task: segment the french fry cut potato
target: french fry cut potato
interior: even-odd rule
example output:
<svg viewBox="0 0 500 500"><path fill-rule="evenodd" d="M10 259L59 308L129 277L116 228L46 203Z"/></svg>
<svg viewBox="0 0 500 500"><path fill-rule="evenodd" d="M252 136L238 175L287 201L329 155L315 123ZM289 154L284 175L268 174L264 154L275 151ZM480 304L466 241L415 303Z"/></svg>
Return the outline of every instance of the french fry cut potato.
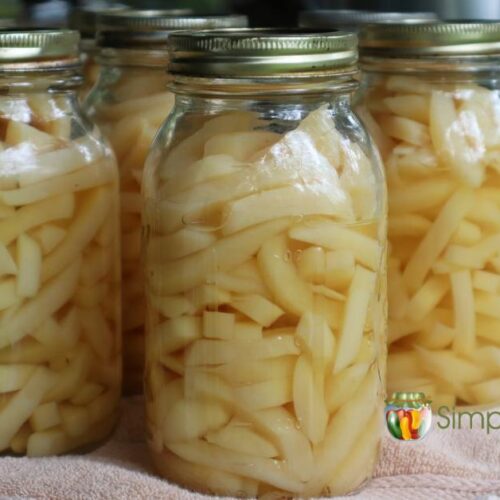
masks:
<svg viewBox="0 0 500 500"><path fill-rule="evenodd" d="M115 423L117 402L100 399L104 393L119 394L121 384L121 354L119 296L119 237L118 174L112 153L74 107L71 92L45 94L37 91L25 98L13 97L12 110L1 108L2 121L0 163L0 332L0 453L40 456L68 453L92 446L107 437ZM91 421L91 414L100 417Z"/></svg>
<svg viewBox="0 0 500 500"><path fill-rule="evenodd" d="M406 77L386 75L372 85L362 99L364 109L369 108L378 127L375 131L388 145L384 159L387 173L389 214L388 228L390 253L389 277L389 358L388 387L403 390L428 389L431 399L465 406L500 403L500 393L494 390L494 379L500 372L500 358L494 355L484 356L482 349L496 349L500 343L500 330L496 329L500 315L500 268L497 263L500 252L500 180L498 138L500 109L496 90L478 83L437 83L425 77ZM410 128L404 120L411 120L419 126ZM401 387L402 381L412 383L413 387Z"/></svg>
<svg viewBox="0 0 500 500"><path fill-rule="evenodd" d="M129 66L120 68L120 77L111 82L101 81L96 93L103 92L113 98L91 100L87 102L87 112L95 121L111 144L117 158L120 177L122 269L121 274L123 289L131 292L122 294L122 327L124 342L144 342L144 315L140 313L134 321L129 321L125 316L126 312L131 310L144 311L144 289L140 247L142 201L141 196L142 173L148 151L158 128L168 115L173 105L174 99L173 95L165 90L167 77L160 67L156 68L149 66L139 68ZM181 228L178 233L158 237L149 250L151 256L163 262L164 256L176 259L194 254L214 242L215 237L209 233L196 231L189 228ZM145 350L142 348L130 351L125 360L124 375L125 389L127 393L142 393L142 383L131 375L129 380L128 373L133 373L132 366L140 371L145 363L140 353ZM176 192L191 185L189 178L185 177Z"/></svg>
<svg viewBox="0 0 500 500"><path fill-rule="evenodd" d="M286 496L322 496L336 487L341 491L355 485L351 476L343 481L335 472L350 463L360 464L360 478L370 478L377 455L378 430L366 451L358 447L359 435L347 425L352 418L363 428L381 404L382 390L377 372L385 373L384 343L385 325L384 292L385 288L384 201L377 199L382 180L367 155L336 128L326 106L309 114L294 130L279 134L255 113L231 112L205 118L199 126L190 122L189 131L180 133L166 153L154 149L144 175L144 247L147 312L145 388L149 441L157 468L167 479L200 491L222 492L233 497L278 492ZM414 225L421 236L432 226L430 218L421 216ZM454 187L446 187L447 197Z"/></svg>

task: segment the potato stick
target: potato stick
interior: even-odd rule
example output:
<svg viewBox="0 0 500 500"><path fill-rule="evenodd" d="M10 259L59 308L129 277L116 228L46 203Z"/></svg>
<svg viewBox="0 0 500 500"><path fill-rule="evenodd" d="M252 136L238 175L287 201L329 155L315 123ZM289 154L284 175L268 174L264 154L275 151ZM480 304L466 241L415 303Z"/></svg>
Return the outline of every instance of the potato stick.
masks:
<svg viewBox="0 0 500 500"><path fill-rule="evenodd" d="M101 282L97 284L92 286L79 286L76 292L75 297L75 304L81 307L87 308L98 307L110 292L109 283Z"/></svg>
<svg viewBox="0 0 500 500"><path fill-rule="evenodd" d="M9 275L13 275L17 274L17 266L9 251L6 246L0 243L0 276Z"/></svg>
<svg viewBox="0 0 500 500"><path fill-rule="evenodd" d="M219 468L224 471L265 482L284 490L299 494L303 489L303 485L299 480L295 479L292 473L287 470L280 461L268 458L254 457L228 450L223 449L200 440L192 442L171 444L167 445L171 451L186 461L205 466L212 466L215 462Z"/></svg>
<svg viewBox="0 0 500 500"><path fill-rule="evenodd" d="M453 342L453 350L458 354L467 355L474 350L476 342L476 329L474 297L471 275L470 271L462 271L450 274L454 307L455 331L455 336Z"/></svg>
<svg viewBox="0 0 500 500"><path fill-rule="evenodd" d="M325 263L326 263L324 250L320 247L309 247L303 250L297 263L298 272L302 279L318 284L323 283L325 271Z"/></svg>
<svg viewBox="0 0 500 500"><path fill-rule="evenodd" d="M34 365L24 364L12 364L10 365L0 365L0 394L16 391L22 389L31 376L36 367Z"/></svg>
<svg viewBox="0 0 500 500"><path fill-rule="evenodd" d="M434 89L433 85L420 78L410 76L394 75L389 75L385 81L385 86L388 91L396 93L404 93L424 95L430 94Z"/></svg>
<svg viewBox="0 0 500 500"><path fill-rule="evenodd" d="M110 359L111 355L112 357L114 338L113 332L104 315L100 307L93 308L88 308L79 311L79 316L82 327L83 333L89 344L100 359L104 361Z"/></svg>
<svg viewBox="0 0 500 500"><path fill-rule="evenodd" d="M325 392L325 400L328 412L331 414L339 410L343 405L347 403L364 379L368 371L369 367L369 363L356 363L334 375L330 374L326 379Z"/></svg>
<svg viewBox="0 0 500 500"><path fill-rule="evenodd" d="M343 304L338 301L333 300L328 298L323 295L318 295L318 294L314 296L313 312L324 317L327 322L329 327L333 330L338 330L340 326L342 318L343 310Z"/></svg>
<svg viewBox="0 0 500 500"><path fill-rule="evenodd" d="M347 227L343 227L332 221L321 220L321 221L308 222L303 224L292 227L289 232L290 237L294 239L333 250L347 250L351 251L357 260L362 264L372 269L378 269L380 262L381 254L380 247L377 241L361 233Z"/></svg>
<svg viewBox="0 0 500 500"><path fill-rule="evenodd" d="M60 412L62 423L62 427L67 436L74 437L85 436L89 429L90 425L90 419L88 410L84 407L74 406L70 404L64 403L60 405Z"/></svg>
<svg viewBox="0 0 500 500"><path fill-rule="evenodd" d="M32 432L29 424L25 423L19 430L16 434L12 439L9 445L11 451L16 454L25 454L26 452L28 439Z"/></svg>
<svg viewBox="0 0 500 500"><path fill-rule="evenodd" d="M295 334L298 344L302 351L309 354L317 367L325 368L327 364L332 363L335 353L335 338L326 321L322 316L307 311L301 318L297 326Z"/></svg>
<svg viewBox="0 0 500 500"><path fill-rule="evenodd" d="M235 325L235 315L231 313L227 313L215 311L204 311L203 316L203 336L206 338L212 338L224 340L230 340L233 338Z"/></svg>
<svg viewBox="0 0 500 500"><path fill-rule="evenodd" d="M12 349L10 345L0 350L0 363L11 364L11 363L32 364L39 364L48 363L52 360L57 357L63 356L67 349L66 347L61 345L55 346L46 346L29 338L28 338L16 344L16 348Z"/></svg>
<svg viewBox="0 0 500 500"><path fill-rule="evenodd" d="M151 303L151 307L158 311L167 318L175 318L184 314L191 314L193 312L193 306L189 300L182 295L172 296L163 296L149 295L149 299Z"/></svg>
<svg viewBox="0 0 500 500"><path fill-rule="evenodd" d="M21 390L14 394L7 404L0 413L0 450L4 450L8 447L11 440L22 426L30 417L34 409L38 406L47 390L53 385L54 380L49 371L44 367L38 367Z"/></svg>
<svg viewBox="0 0 500 500"><path fill-rule="evenodd" d="M257 323L265 327L269 326L285 313L282 309L270 301L259 295L254 294L250 295L245 295L234 299L231 303L232 307Z"/></svg>
<svg viewBox="0 0 500 500"><path fill-rule="evenodd" d="M21 234L17 241L17 260L18 264L17 285L17 292L20 297L26 297L30 298L35 297L39 290L41 285L41 276L42 252L37 242L26 234Z"/></svg>
<svg viewBox="0 0 500 500"><path fill-rule="evenodd" d="M430 318L426 318L422 321L415 322L411 321L406 318L402 318L397 320L393 319L389 321L388 332L388 340L390 344L399 340L405 337L421 331L422 329L430 327L432 321Z"/></svg>
<svg viewBox="0 0 500 500"><path fill-rule="evenodd" d="M340 290L347 288L351 281L354 273L356 264L355 257L349 250L336 250L327 252L325 258L325 273L324 278L326 286Z"/></svg>
<svg viewBox="0 0 500 500"><path fill-rule="evenodd" d="M465 214L470 208L474 199L472 191L468 189L459 189L452 195L443 207L433 224L422 240L410 259L403 273L403 277L410 291L415 291L421 286L433 264L445 248L454 233L458 227Z"/></svg>
<svg viewBox="0 0 500 500"><path fill-rule="evenodd" d="M430 101L428 97L426 96L411 94L406 95L399 95L392 97L387 97L382 100L384 104L393 114L419 122L425 125L429 125L429 117Z"/></svg>
<svg viewBox="0 0 500 500"><path fill-rule="evenodd" d="M357 114L365 125L380 153L383 160L386 160L391 151L393 150L394 142L382 129L370 111L364 106L359 106L355 109Z"/></svg>
<svg viewBox="0 0 500 500"><path fill-rule="evenodd" d="M374 292L376 277L375 273L367 270L360 266L357 266L350 286L344 314L335 362L334 373L338 373L352 363L356 356L360 347L369 304Z"/></svg>
<svg viewBox="0 0 500 500"><path fill-rule="evenodd" d="M21 234L33 228L52 221L72 218L74 211L74 196L71 194L63 194L58 196L34 203L17 210L15 215L7 219L0 221L0 242L7 245L13 241Z"/></svg>
<svg viewBox="0 0 500 500"><path fill-rule="evenodd" d="M289 256L290 252L287 245L287 237L283 234L269 239L263 244L258 254L258 259L259 267L265 282L278 304L286 311L297 315L301 315L312 308L312 293L305 283L301 280L295 267Z"/></svg>
<svg viewBox="0 0 500 500"><path fill-rule="evenodd" d="M0 310L5 310L16 305L20 303L20 299L17 293L17 285L15 280L11 279L7 279L0 282Z"/></svg>
<svg viewBox="0 0 500 500"><path fill-rule="evenodd" d="M450 280L445 276L430 276L428 280L421 286L411 299L408 305L408 317L415 322L422 321L440 302L448 292L450 288Z"/></svg>
<svg viewBox="0 0 500 500"><path fill-rule="evenodd" d="M474 295L474 299L475 309L477 313L480 313L493 318L500 319L500 295L495 294L491 294L481 291L477 291Z"/></svg>
<svg viewBox="0 0 500 500"><path fill-rule="evenodd" d="M76 260L62 272L57 276L45 284L41 290L34 299L25 303L6 324L0 326L0 348L13 343L17 342L33 331L50 316L66 303L72 296L76 288L81 260Z"/></svg>
<svg viewBox="0 0 500 500"><path fill-rule="evenodd" d="M157 340L159 349L166 354L174 352L189 345L189 344L202 337L202 319L198 317L182 316L181 317L170 319L156 326L152 331L153 338Z"/></svg>
<svg viewBox="0 0 500 500"><path fill-rule="evenodd" d="M218 154L206 156L199 160L185 167L183 171L179 172L176 177L162 186L162 193L165 195L170 195L184 191L198 184L212 180L222 176L232 174L241 168L245 168L245 164L240 163L230 156L225 154Z"/></svg>
<svg viewBox="0 0 500 500"><path fill-rule="evenodd" d="M45 281L54 276L58 273L78 256L96 235L97 231L104 221L106 217L109 217L109 209L111 204L110 191L108 188L98 188L88 195L81 205L77 212L76 216L69 228L65 239L60 246L43 261L42 268L42 280Z"/></svg>
<svg viewBox="0 0 500 500"><path fill-rule="evenodd" d="M35 432L43 431L52 427L54 427L60 424L61 420L59 409L57 404L53 402L42 404L37 407L31 416L29 421L31 426Z"/></svg>
<svg viewBox="0 0 500 500"><path fill-rule="evenodd" d="M484 182L484 169L481 164L484 146L482 138L478 136L474 126L470 122L472 117L457 113L452 94L441 91L435 90L431 93L430 110L430 132L433 145L440 160L460 179L466 182L470 187L478 187Z"/></svg>
<svg viewBox="0 0 500 500"><path fill-rule="evenodd" d="M99 396L104 390L103 386L95 383L90 382L87 383L77 390L75 394L71 397L70 402L75 405L87 405Z"/></svg>
<svg viewBox="0 0 500 500"><path fill-rule="evenodd" d="M480 242L482 238L483 234L481 228L474 223L463 220L458 227L457 231L456 231L451 240L452 243L456 243L458 245L473 245Z"/></svg>
<svg viewBox="0 0 500 500"><path fill-rule="evenodd" d="M346 459L356 442L358 442L361 434L368 424L377 404L377 393L379 384L377 370L372 368L350 400L343 406L339 410L330 421L323 441L318 447L315 454L316 461L313 475L307 484L304 493L316 495L320 493L326 483L332 477L332 473L342 461Z"/></svg>
<svg viewBox="0 0 500 500"><path fill-rule="evenodd" d="M264 242L276 234L286 229L289 224L288 218L271 221L219 240L208 248L197 253L169 263L159 265L155 273L149 277L150 285L154 292L161 294L173 294L185 291L203 283L207 274L216 271L228 271L240 265L252 257Z"/></svg>
<svg viewBox="0 0 500 500"><path fill-rule="evenodd" d="M99 281L104 279L110 272L113 264L113 250L108 247L96 247L94 246L90 248L85 248L85 252L82 263L80 277L80 283L84 286L91 286L96 285Z"/></svg>
<svg viewBox="0 0 500 500"><path fill-rule="evenodd" d="M491 317L479 315L476 318L476 333L479 338L483 339L496 344L500 346L500 321Z"/></svg>
<svg viewBox="0 0 500 500"><path fill-rule="evenodd" d="M165 114L165 118L173 103L173 94L170 92L164 92L133 99L128 99L100 110L102 114L106 119L115 121L121 119L134 115L139 116L146 110L153 110L161 108Z"/></svg>
<svg viewBox="0 0 500 500"><path fill-rule="evenodd" d="M367 480L371 478L371 472L374 468L378 457L379 441L380 431L382 424L380 416L380 412L376 410L369 420L366 430L366 438L356 443L348 457L337 467L328 486L329 494L337 496L347 495L356 490Z"/></svg>
<svg viewBox="0 0 500 500"><path fill-rule="evenodd" d="M94 401L88 405L89 416L91 424L94 424L102 420L116 412L120 399L119 384L115 383L111 389L97 397Z"/></svg>
<svg viewBox="0 0 500 500"><path fill-rule="evenodd" d="M86 138L73 141L69 147L37 155L35 164L26 166L18 175L19 184L21 188L47 180L52 178L61 176L80 169L95 161L102 156L102 152L94 138Z"/></svg>
<svg viewBox="0 0 500 500"><path fill-rule="evenodd" d="M189 228L183 228L176 232L165 236L152 236L149 240L147 250L148 257L154 261L174 260L195 253L208 247L216 242L217 238L214 233L199 231Z"/></svg>
<svg viewBox="0 0 500 500"><path fill-rule="evenodd" d="M240 425L236 422L230 422L227 426L218 431L208 433L205 438L208 442L217 446L238 452L262 457L271 458L278 456L279 452L272 443L244 424Z"/></svg>
<svg viewBox="0 0 500 500"><path fill-rule="evenodd" d="M276 336L271 336L255 342L211 340L205 339L195 341L188 349L185 355L185 362L187 366L206 365L217 365L239 360L259 360L291 355L298 355L300 351L296 344L293 335L278 335Z"/></svg>
<svg viewBox="0 0 500 500"><path fill-rule="evenodd" d="M484 267L486 259L482 257L482 252L476 248L472 247L467 247L456 245L449 245L444 254L444 259L437 268L435 272L443 272L450 273L470 268L471 269L480 269ZM440 261L436 261L436 266Z"/></svg>
<svg viewBox="0 0 500 500"><path fill-rule="evenodd" d="M430 228L432 223L426 218L420 215L409 213L411 214L395 215L391 217L388 223L388 231L390 237L407 236L416 237L423 236Z"/></svg>
<svg viewBox="0 0 500 500"><path fill-rule="evenodd" d="M274 378L269 380L255 384L234 388L234 400L236 404L244 410L249 411L256 411L268 408L278 407L287 404L293 400L292 389L292 380L288 378Z"/></svg>
<svg viewBox="0 0 500 500"><path fill-rule="evenodd" d="M484 379L484 368L477 365L469 361L459 357L452 352L446 350L436 351L431 351L415 346L418 355L422 363L424 370L430 374L440 378L451 384L466 384L479 382Z"/></svg>
<svg viewBox="0 0 500 500"><path fill-rule="evenodd" d="M57 146L59 141L53 136L39 130L38 129L20 121L10 120L8 123L5 135L5 143L10 146L14 146L23 143L28 143L37 147L38 148L47 150L53 149Z"/></svg>
<svg viewBox="0 0 500 500"><path fill-rule="evenodd" d="M398 267L394 266L388 266L388 280L387 289L389 309L389 317L392 319L401 319L406 316L410 302L410 298L403 279L402 274Z"/></svg>
<svg viewBox="0 0 500 500"><path fill-rule="evenodd" d="M498 231L500 230L500 209L497 204L493 201L479 197L476 197L474 204L466 217L478 225L487 229Z"/></svg>
<svg viewBox="0 0 500 500"><path fill-rule="evenodd" d="M352 210L349 204L349 200L342 192L333 192L321 191L291 186L256 193L229 203L226 208L227 216L222 231L225 236L254 225L276 218L293 216L302 217L310 215L322 215L335 217L344 220L352 219Z"/></svg>
<svg viewBox="0 0 500 500"><path fill-rule="evenodd" d="M201 492L212 495L230 496L243 495L249 498L257 497L259 482L222 471L215 468L198 465L181 459L167 450L163 450L159 456L153 456L155 465L162 475L172 481L189 489L195 489Z"/></svg>
<svg viewBox="0 0 500 500"><path fill-rule="evenodd" d="M271 132L256 130L255 131L235 132L223 133L212 137L205 143L203 156L222 154L226 154L232 157L238 161L247 161L258 151L269 148L281 138L281 135Z"/></svg>
<svg viewBox="0 0 500 500"><path fill-rule="evenodd" d="M43 251L44 256L45 255L51 252L55 247L59 245L66 235L66 230L54 224L45 224L32 232L33 236L39 243Z"/></svg>
<svg viewBox="0 0 500 500"><path fill-rule="evenodd" d="M478 270L473 272L472 278L473 288L477 290L488 292L494 294L500 292L500 277L498 274L486 271Z"/></svg>
<svg viewBox="0 0 500 500"><path fill-rule="evenodd" d="M324 438L329 416L325 403L324 390L324 373L323 369L317 370L313 362L310 361L306 355L301 355L298 359L295 367L293 379L293 401L295 413L299 424L301 428L313 445L319 444Z"/></svg>
<svg viewBox="0 0 500 500"><path fill-rule="evenodd" d="M22 206L43 200L50 197L69 193L82 191L111 182L114 178L114 173L112 168L106 167L101 163L97 163L92 165L83 165L81 169L66 175L44 181L19 189L2 191L0 194L0 199L6 204L10 206Z"/></svg>
<svg viewBox="0 0 500 500"><path fill-rule="evenodd" d="M219 273L210 274L207 278L207 282L213 283L214 285L230 292L245 295L261 295L268 298L269 296L269 292L261 280L257 276L257 280L253 277L249 279L237 276L233 274L217 272Z"/></svg>
<svg viewBox="0 0 500 500"><path fill-rule="evenodd" d="M424 146L430 142L429 130L428 127L416 121L403 117L392 115L387 115L379 118L379 124L386 134L395 139L401 140L413 145Z"/></svg>
<svg viewBox="0 0 500 500"><path fill-rule="evenodd" d="M470 389L472 394L476 401L480 404L489 404L498 402L500 399L500 377L492 379L471 386Z"/></svg>
<svg viewBox="0 0 500 500"><path fill-rule="evenodd" d="M225 378L228 382L239 385L254 384L266 381L275 378L292 378L294 366L296 360L295 356L279 356L281 357L257 360L236 360L213 368L214 373L218 374Z"/></svg>
<svg viewBox="0 0 500 500"><path fill-rule="evenodd" d="M415 340L416 344L427 349L434 350L440 350L449 347L452 343L456 334L456 329L439 322L434 322L434 324L427 328L423 329L416 335Z"/></svg>
<svg viewBox="0 0 500 500"><path fill-rule="evenodd" d="M436 177L430 180L418 181L400 190L394 190L389 199L389 208L390 214L400 215L410 212L416 212L420 213L426 210L440 207L452 194L454 187L454 183L451 179Z"/></svg>
<svg viewBox="0 0 500 500"><path fill-rule="evenodd" d="M486 371L489 376L495 376L500 374L500 348L495 346L486 345L476 349L472 356L475 361L481 365L486 367Z"/></svg>

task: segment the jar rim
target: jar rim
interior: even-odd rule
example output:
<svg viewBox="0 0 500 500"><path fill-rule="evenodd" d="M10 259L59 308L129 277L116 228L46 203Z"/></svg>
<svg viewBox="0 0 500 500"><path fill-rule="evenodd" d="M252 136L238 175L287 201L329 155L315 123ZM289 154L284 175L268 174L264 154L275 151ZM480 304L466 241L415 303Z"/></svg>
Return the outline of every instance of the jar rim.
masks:
<svg viewBox="0 0 500 500"><path fill-rule="evenodd" d="M322 73L343 68L350 70L357 64L357 38L355 34L336 30L313 30L301 28L293 29L249 28L247 29L231 29L175 32L168 38L169 58L169 72L174 75L229 78L252 77L271 77L313 73Z"/></svg>

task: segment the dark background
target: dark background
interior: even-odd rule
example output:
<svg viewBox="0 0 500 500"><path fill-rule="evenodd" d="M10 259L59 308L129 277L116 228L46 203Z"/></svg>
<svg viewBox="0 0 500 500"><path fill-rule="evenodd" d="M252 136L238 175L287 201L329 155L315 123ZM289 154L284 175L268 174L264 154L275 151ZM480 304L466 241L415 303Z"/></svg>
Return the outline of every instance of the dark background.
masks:
<svg viewBox="0 0 500 500"><path fill-rule="evenodd" d="M349 8L385 11L435 11L442 19L500 19L500 0L120 0L120 3L139 8L160 8L189 7L204 13L213 12L235 12L249 15L251 26L296 26L297 14L302 10L320 8ZM104 6L119 3L111 0L0 0L0 19L16 18L18 22L28 22L41 25L64 24L71 6Z"/></svg>

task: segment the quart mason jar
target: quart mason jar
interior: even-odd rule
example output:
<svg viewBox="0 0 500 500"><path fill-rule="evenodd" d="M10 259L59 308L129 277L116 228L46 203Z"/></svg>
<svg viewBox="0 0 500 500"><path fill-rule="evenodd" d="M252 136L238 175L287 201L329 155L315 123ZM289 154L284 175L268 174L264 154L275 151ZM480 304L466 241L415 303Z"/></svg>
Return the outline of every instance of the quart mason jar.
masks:
<svg viewBox="0 0 500 500"><path fill-rule="evenodd" d="M98 59L102 67L102 74L94 90L85 104L86 111L99 126L111 143L118 160L121 191L122 285L122 298L124 349L124 389L127 394L143 392L145 302L144 297L143 270L140 259L141 237L141 183L144 162L149 148L158 129L169 113L174 103L174 96L167 88L166 62L168 58L166 43L170 30L207 28L244 27L248 24L245 16L193 16L174 10L160 11L133 11L111 12L100 17L98 44L100 52Z"/></svg>
<svg viewBox="0 0 500 500"><path fill-rule="evenodd" d="M388 391L422 391L433 401L434 406L485 405L500 402L500 86L500 23L442 24L370 26L361 34L361 62L364 73L359 111L377 143L384 159L389 192L389 334Z"/></svg>
<svg viewBox="0 0 500 500"><path fill-rule="evenodd" d="M96 129L81 113L76 92L81 81L77 31L4 31L0 33L0 390L0 452L37 456L59 454L88 447L105 439L114 426L121 389L121 374L118 174L113 154Z"/></svg>
<svg viewBox="0 0 500 500"><path fill-rule="evenodd" d="M356 36L345 33L257 30L222 30L170 35L170 87L176 94L176 106L154 142L144 173L144 244L147 306L146 365L146 399L149 442L158 471L169 480L195 490L222 495L250 497L267 493L302 496L343 494L358 488L372 473L379 445L385 358L385 184L379 161L360 123L350 108L350 95L356 85Z"/></svg>

